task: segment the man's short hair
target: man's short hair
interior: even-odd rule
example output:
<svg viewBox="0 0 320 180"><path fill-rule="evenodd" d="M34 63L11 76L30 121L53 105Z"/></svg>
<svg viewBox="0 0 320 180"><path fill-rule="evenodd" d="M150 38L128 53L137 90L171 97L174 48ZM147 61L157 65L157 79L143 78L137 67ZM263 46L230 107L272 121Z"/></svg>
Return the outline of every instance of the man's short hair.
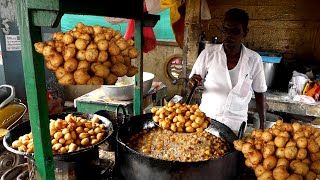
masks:
<svg viewBox="0 0 320 180"><path fill-rule="evenodd" d="M224 21L233 21L240 22L242 24L244 32L245 31L247 31L248 24L249 18L248 13L245 11L241 9L235 8L233 8L229 10L225 13Z"/></svg>

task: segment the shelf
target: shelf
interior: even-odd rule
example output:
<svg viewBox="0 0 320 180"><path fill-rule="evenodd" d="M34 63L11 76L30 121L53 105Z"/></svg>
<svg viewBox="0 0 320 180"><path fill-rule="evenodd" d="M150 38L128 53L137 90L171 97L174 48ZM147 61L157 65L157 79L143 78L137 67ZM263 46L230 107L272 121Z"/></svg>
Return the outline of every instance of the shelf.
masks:
<svg viewBox="0 0 320 180"><path fill-rule="evenodd" d="M152 27L160 20L160 15L154 15L143 12L143 0L124 0L108 1L108 5L102 4L100 0L92 0L88 1L82 0L59 0L42 1L32 0L26 0L28 5L28 9L30 9L30 13L35 26L46 26L57 27L61 19L64 14L92 15L122 18L140 20L144 22L143 26L147 26ZM118 11L116 7L120 7Z"/></svg>

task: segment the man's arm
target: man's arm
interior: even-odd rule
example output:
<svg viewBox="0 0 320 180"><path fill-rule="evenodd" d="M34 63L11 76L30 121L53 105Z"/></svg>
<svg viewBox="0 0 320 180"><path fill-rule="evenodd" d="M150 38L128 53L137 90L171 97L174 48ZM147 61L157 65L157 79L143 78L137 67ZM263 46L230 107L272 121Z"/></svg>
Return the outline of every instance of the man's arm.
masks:
<svg viewBox="0 0 320 180"><path fill-rule="evenodd" d="M259 115L260 123L260 129L264 129L264 123L266 120L266 110L267 110L265 99L265 93L262 93L254 92L255 96L256 103L256 107Z"/></svg>

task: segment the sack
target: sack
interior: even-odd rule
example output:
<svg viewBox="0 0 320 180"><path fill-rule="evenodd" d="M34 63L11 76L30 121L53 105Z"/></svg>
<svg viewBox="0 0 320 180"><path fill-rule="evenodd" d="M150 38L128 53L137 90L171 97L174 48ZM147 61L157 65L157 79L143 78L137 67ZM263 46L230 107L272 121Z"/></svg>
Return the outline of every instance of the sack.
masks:
<svg viewBox="0 0 320 180"><path fill-rule="evenodd" d="M201 19L204 20L210 20L211 18L210 10L206 0L201 0Z"/></svg>
<svg viewBox="0 0 320 180"><path fill-rule="evenodd" d="M293 98L296 95L302 95L303 90L306 84L310 79L304 74L300 73L296 71L293 71L293 74L291 79L289 83L289 90L288 88L289 97Z"/></svg>
<svg viewBox="0 0 320 180"><path fill-rule="evenodd" d="M156 38L153 30L152 27L143 27L143 52L146 53L156 48L157 44ZM124 36L124 39L128 40L130 39L134 39L135 27L135 21L132 19L130 19L128 23L127 29ZM144 11L147 11L146 6L144 7Z"/></svg>

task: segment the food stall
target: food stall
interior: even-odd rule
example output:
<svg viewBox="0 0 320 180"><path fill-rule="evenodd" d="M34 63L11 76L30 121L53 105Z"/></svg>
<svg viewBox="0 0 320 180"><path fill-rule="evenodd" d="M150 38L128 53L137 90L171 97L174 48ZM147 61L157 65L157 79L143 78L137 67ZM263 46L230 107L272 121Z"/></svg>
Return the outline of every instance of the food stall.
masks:
<svg viewBox="0 0 320 180"><path fill-rule="evenodd" d="M33 44L41 41L41 26L54 27L58 25L61 18L64 13L82 14L119 17L131 19L135 19L135 46L140 53L142 46L142 27L147 26L154 26L159 19L157 15L149 15L143 12L143 1L128 1L124 2L120 1L111 1L108 6L101 6L99 2L95 1L77 1L77 2L65 0L43 1L33 1L27 0L17 2L17 7L18 19L22 48L22 56L24 68L24 75L26 80L26 85L32 131L33 136L42 138L34 138L35 165L37 168L37 177L40 179L54 179L54 162L52 154L52 150L50 142L48 108L43 104L47 104L44 69L44 63L40 54L35 51ZM143 70L142 61L143 56L141 53L137 58L137 65L139 70L137 73L135 80L136 87L134 91L135 102L133 110L136 115L142 113L142 74ZM114 11L114 7L119 7L119 11Z"/></svg>

